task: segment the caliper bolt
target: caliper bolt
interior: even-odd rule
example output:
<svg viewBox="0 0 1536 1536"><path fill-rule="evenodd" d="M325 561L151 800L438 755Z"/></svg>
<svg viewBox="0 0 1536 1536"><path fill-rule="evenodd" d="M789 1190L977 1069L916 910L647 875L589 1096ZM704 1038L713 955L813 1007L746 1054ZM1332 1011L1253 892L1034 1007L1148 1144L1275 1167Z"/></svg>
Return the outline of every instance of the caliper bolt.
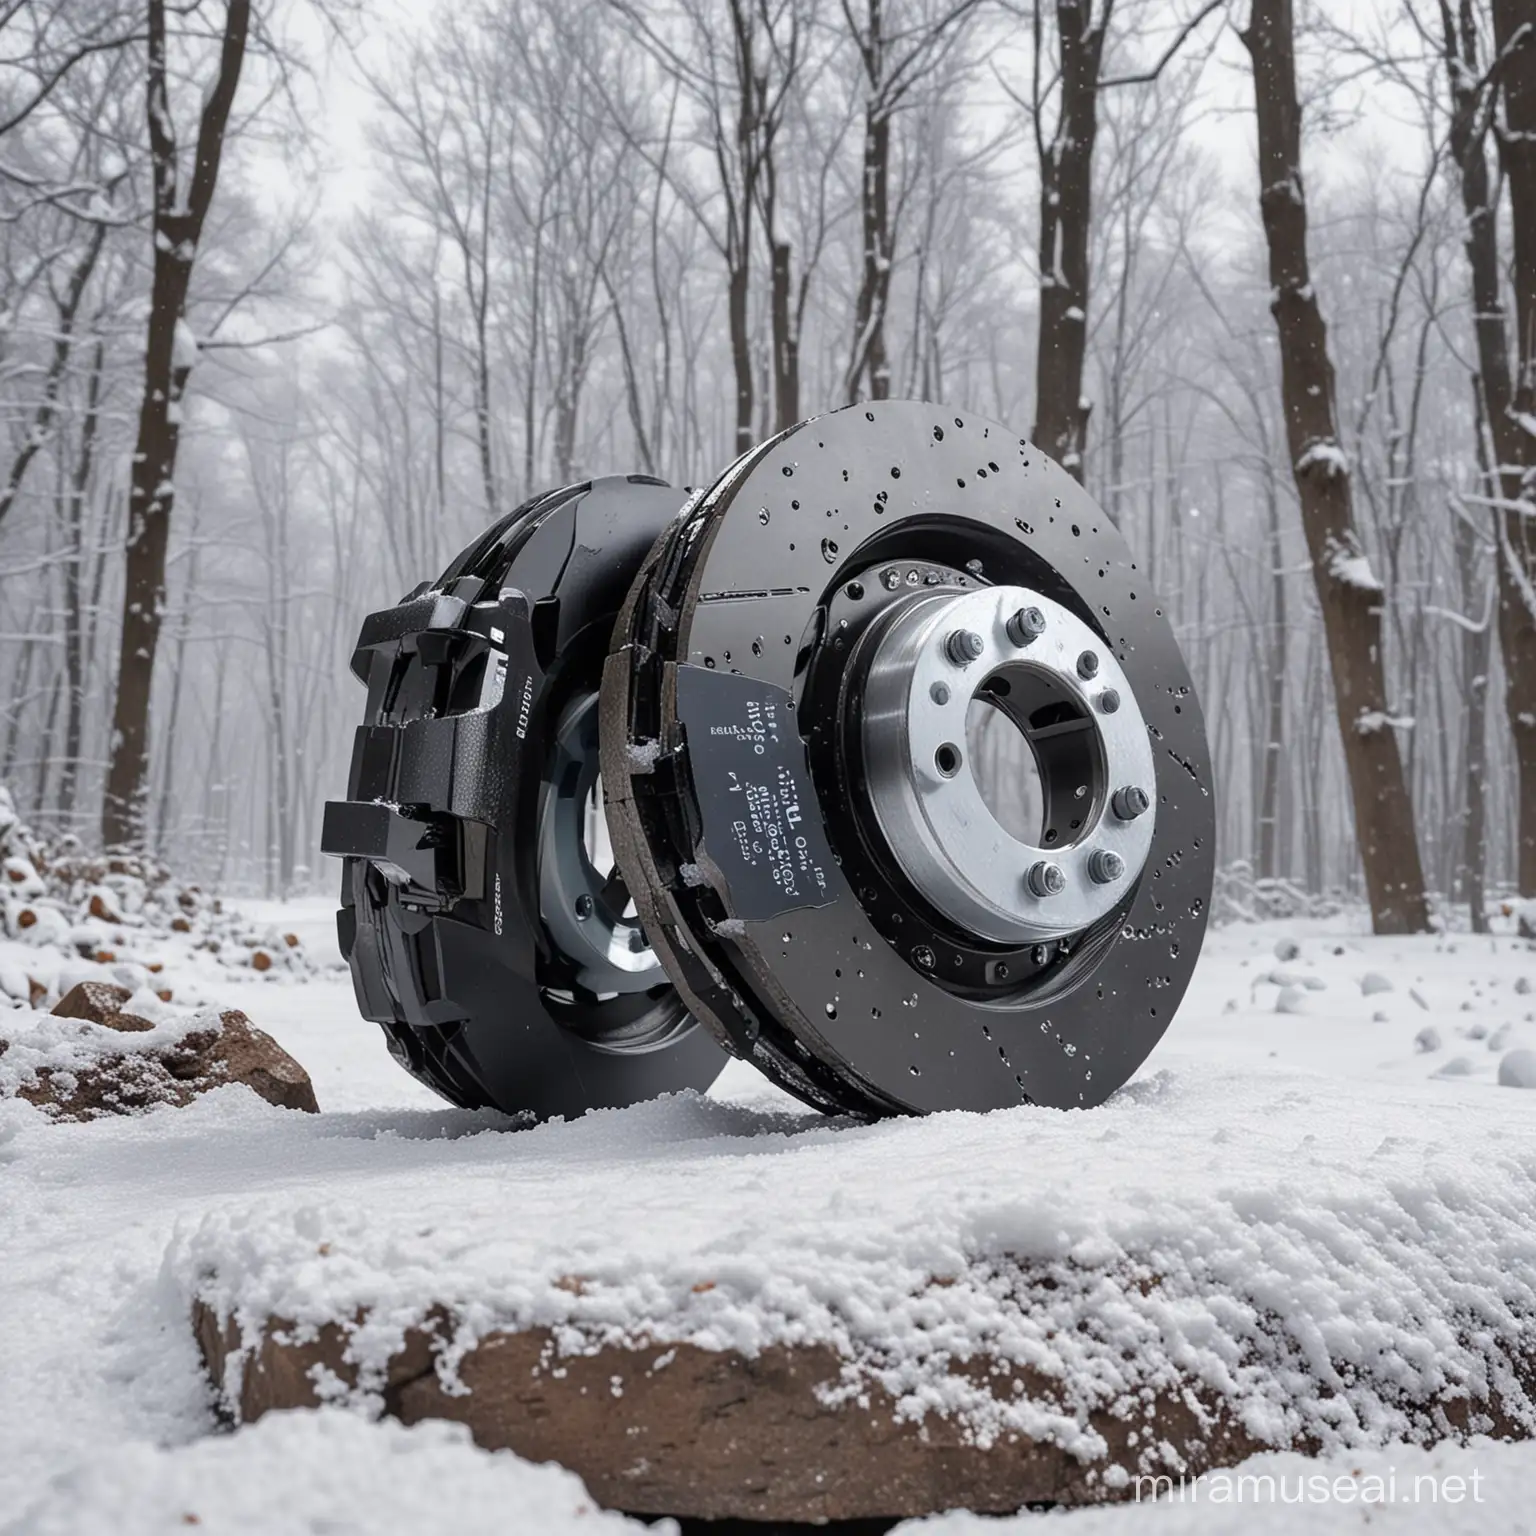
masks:
<svg viewBox="0 0 1536 1536"><path fill-rule="evenodd" d="M981 656L985 648L985 643L979 633L964 629L957 629L950 633L945 643L946 653L955 664L964 667Z"/></svg>
<svg viewBox="0 0 1536 1536"><path fill-rule="evenodd" d="M1007 620L1006 631L1013 644L1020 647L1028 646L1043 633L1046 627L1046 621L1043 612L1035 607L1025 607L1018 610Z"/></svg>
<svg viewBox="0 0 1536 1536"><path fill-rule="evenodd" d="M1066 885L1066 877L1060 866L1052 861L1040 860L1030 867L1026 877L1027 886L1035 896L1043 899L1062 892Z"/></svg>
<svg viewBox="0 0 1536 1536"><path fill-rule="evenodd" d="M1100 663L1097 654L1091 651L1084 651L1078 657L1076 667L1079 676L1086 680L1094 677L1099 673Z"/></svg>
<svg viewBox="0 0 1536 1536"><path fill-rule="evenodd" d="M575 899L575 911L578 919L584 921L590 917L594 909L594 902L592 896L588 894L582 894Z"/></svg>
<svg viewBox="0 0 1536 1536"><path fill-rule="evenodd" d="M1110 688L1105 688L1099 698L1099 706L1102 712L1109 714L1116 712L1120 706L1120 697L1116 689Z"/></svg>
<svg viewBox="0 0 1536 1536"><path fill-rule="evenodd" d="M1134 820L1146 812L1150 805L1150 800L1145 790L1136 785L1127 785L1116 789L1111 798L1111 807L1114 813L1120 820L1127 821Z"/></svg>
<svg viewBox="0 0 1536 1536"><path fill-rule="evenodd" d="M1117 881L1123 877L1126 867L1122 857L1108 849L1096 849L1090 854L1087 867L1091 879L1097 884L1108 884Z"/></svg>
<svg viewBox="0 0 1536 1536"><path fill-rule="evenodd" d="M927 970L932 969L935 963L935 956L933 950L925 945L918 945L913 952L913 960L918 967Z"/></svg>
<svg viewBox="0 0 1536 1536"><path fill-rule="evenodd" d="M649 947L647 937L643 928L632 928L628 937L628 947L632 953L640 953Z"/></svg>

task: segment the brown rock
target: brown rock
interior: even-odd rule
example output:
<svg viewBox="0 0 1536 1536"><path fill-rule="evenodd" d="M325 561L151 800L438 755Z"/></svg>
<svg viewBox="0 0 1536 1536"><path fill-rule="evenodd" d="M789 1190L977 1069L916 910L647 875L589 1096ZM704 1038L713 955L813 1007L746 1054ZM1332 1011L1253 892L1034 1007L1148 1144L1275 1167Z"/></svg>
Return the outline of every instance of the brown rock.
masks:
<svg viewBox="0 0 1536 1536"><path fill-rule="evenodd" d="M251 962L251 967L259 972L267 972L272 966L272 957L264 950L258 949L252 953Z"/></svg>
<svg viewBox="0 0 1536 1536"><path fill-rule="evenodd" d="M818 1389L838 1385L844 1361L830 1346L770 1346L755 1357L687 1345L604 1346L594 1354L560 1356L547 1329L490 1333L458 1362L463 1394L445 1392L435 1370L437 1348L454 1330L441 1311L427 1327L410 1330L388 1367L382 1395L386 1411L408 1424L435 1417L467 1424L477 1444L563 1465L580 1475L598 1502L636 1514L780 1522L909 1518L954 1508L1010 1514L1026 1503L1088 1504L1132 1496L1133 1487L1115 1492L1100 1481L1108 1466L1173 1470L1181 1457L1189 1475L1229 1466L1264 1448L1201 1387L1170 1391L1123 1419L1102 1411L1088 1416L1110 1448L1105 1460L1086 1466L1057 1445L1006 1434L989 1446L977 1445L960 1424L931 1412L922 1423L896 1417L894 1399L872 1383L864 1401L828 1406ZM319 1406L316 1379L356 1381L356 1367L346 1357L347 1328L331 1322L305 1341L288 1323L272 1319L243 1363L238 1394L223 1405L236 1422L250 1423L272 1409ZM215 1387L224 1386L228 1362L241 1353L240 1329L199 1302L193 1309L193 1331ZM996 1392L1012 1397L1015 1378L1031 1393L1051 1394L1051 1384L997 1360L983 1359L964 1369L974 1378L996 1377Z"/></svg>
<svg viewBox="0 0 1536 1536"><path fill-rule="evenodd" d="M29 992L29 1000L32 1007L37 1008L40 1002L46 998L48 991L47 985L33 977L28 976L27 980Z"/></svg>
<svg viewBox="0 0 1536 1536"><path fill-rule="evenodd" d="M186 933L191 931L191 924L185 917L177 916L171 920L170 925L171 930L177 932Z"/></svg>
<svg viewBox="0 0 1536 1536"><path fill-rule="evenodd" d="M121 922L121 916L107 902L101 893L92 893L88 907L89 915L103 921L112 923Z"/></svg>
<svg viewBox="0 0 1536 1536"><path fill-rule="evenodd" d="M101 1024L121 1013L122 1007L131 995L129 989L109 982L87 980L80 983L63 995L51 1011L56 1016L82 1019Z"/></svg>
<svg viewBox="0 0 1536 1536"><path fill-rule="evenodd" d="M98 963L106 964L115 962L116 958L116 953L111 950L102 948L97 950L94 957Z"/></svg>
<svg viewBox="0 0 1536 1536"><path fill-rule="evenodd" d="M89 980L78 984L62 997L50 1012L57 1016L81 1019L125 1032L140 1032L155 1028L153 1022L140 1016L122 1012L123 1006L131 995L128 989L112 983Z"/></svg>
<svg viewBox="0 0 1536 1536"><path fill-rule="evenodd" d="M35 910L29 908L23 908L18 914L16 921L19 928L27 929L35 925L38 920Z"/></svg>
<svg viewBox="0 0 1536 1536"><path fill-rule="evenodd" d="M299 937L293 933L287 933L283 936L286 947L293 948L299 947L300 942Z"/></svg>
<svg viewBox="0 0 1536 1536"><path fill-rule="evenodd" d="M282 1107L317 1113L318 1106L311 1079L300 1063L280 1047L274 1039L255 1027L243 1012L231 1010L221 1014L222 1030L216 1040L213 1055L222 1065L228 1081L246 1083L267 1101Z"/></svg>
<svg viewBox="0 0 1536 1536"><path fill-rule="evenodd" d="M896 1401L870 1381L861 1399L828 1404L822 1388L840 1385L847 1362L831 1347L774 1345L754 1357L657 1339L640 1346L605 1345L591 1354L562 1355L548 1330L491 1331L456 1362L462 1391L446 1389L436 1369L439 1352L457 1331L448 1310L437 1307L421 1326L408 1330L381 1383L384 1410L407 1424L435 1417L465 1423L479 1446L564 1465L581 1476L598 1502L636 1514L774 1522L904 1519L950 1509L1009 1514L1027 1503L1080 1505L1138 1498L1137 1476L1200 1476L1267 1449L1317 1450L1307 1441L1275 1447L1260 1441L1210 1386L1191 1375L1112 1407L1075 1411L1076 1419L1102 1436L1107 1454L1085 1463L1053 1443L1009 1433L979 1445L960 1423L931 1411L921 1422L896 1417ZM199 1301L192 1309L193 1333L226 1415L247 1424L271 1410L319 1406L322 1382L358 1381L347 1343L362 1315L302 1331L283 1319L268 1318L254 1347L245 1349L240 1325ZM1536 1360L1498 1348L1482 1388L1447 1399L1443 1394L1401 1404L1424 1442L1488 1432L1501 1439L1529 1439ZM950 1369L1008 1402L1033 1401L1070 1415L1079 1384L1045 1377L1025 1366L983 1353ZM1104 1476L1114 1468L1131 1475L1119 1488Z"/></svg>
<svg viewBox="0 0 1536 1536"><path fill-rule="evenodd" d="M127 1044L121 1054L110 1055L85 1068L58 1075L43 1070L37 1083L18 1089L18 1096L46 1111L53 1119L79 1121L139 1112L159 1106L183 1106L205 1092L228 1083L244 1083L273 1105L312 1113L319 1112L313 1086L302 1066L237 1010L222 1014L217 1025L193 1031L171 1046L135 1049ZM53 1012L131 1033L155 1028L151 1022L120 1011L121 1000L129 995L124 989L99 982L84 982L71 990Z"/></svg>

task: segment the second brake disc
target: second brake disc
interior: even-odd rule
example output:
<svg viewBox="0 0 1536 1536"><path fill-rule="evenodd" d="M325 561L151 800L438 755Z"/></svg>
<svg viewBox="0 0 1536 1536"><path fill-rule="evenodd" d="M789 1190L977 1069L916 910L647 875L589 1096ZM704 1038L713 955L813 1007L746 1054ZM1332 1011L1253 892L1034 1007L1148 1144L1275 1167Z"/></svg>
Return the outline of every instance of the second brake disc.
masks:
<svg viewBox="0 0 1536 1536"><path fill-rule="evenodd" d="M881 401L803 423L745 455L692 503L651 552L620 615L602 686L602 757L616 852L654 946L692 1009L723 1041L810 1102L870 1114L1039 1103L1071 1108L1099 1103L1130 1077L1162 1035L1188 983L1204 932L1213 870L1214 821L1203 720L1171 628L1122 536L1077 483L1002 425L922 403Z"/></svg>

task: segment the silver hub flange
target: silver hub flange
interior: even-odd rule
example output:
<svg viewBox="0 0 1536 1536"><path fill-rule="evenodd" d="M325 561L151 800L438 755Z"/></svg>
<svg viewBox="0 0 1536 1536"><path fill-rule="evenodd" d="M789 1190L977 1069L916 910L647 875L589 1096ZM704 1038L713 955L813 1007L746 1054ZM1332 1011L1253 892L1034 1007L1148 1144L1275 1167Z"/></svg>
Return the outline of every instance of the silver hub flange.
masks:
<svg viewBox="0 0 1536 1536"><path fill-rule="evenodd" d="M969 932L1000 943L1021 944L1064 938L1092 926L1122 903L1148 860L1156 820L1155 765L1148 731L1129 681L1104 639L1062 605L1025 587L999 586L916 597L866 639L863 727L864 768L874 815L896 861L930 904ZM972 769L966 734L967 709L980 696L1010 716L1035 755L1045 804L1043 827L1032 843L1011 834L990 811Z"/></svg>
<svg viewBox="0 0 1536 1536"><path fill-rule="evenodd" d="M578 984L599 998L650 989L666 978L637 918L615 909L609 883L598 867L611 865L611 855L594 863L592 842L607 842L599 787L598 695L592 692L568 705L556 729L554 755L540 813L538 865L540 911L551 936L561 952L577 966ZM596 826L588 825L595 812Z"/></svg>

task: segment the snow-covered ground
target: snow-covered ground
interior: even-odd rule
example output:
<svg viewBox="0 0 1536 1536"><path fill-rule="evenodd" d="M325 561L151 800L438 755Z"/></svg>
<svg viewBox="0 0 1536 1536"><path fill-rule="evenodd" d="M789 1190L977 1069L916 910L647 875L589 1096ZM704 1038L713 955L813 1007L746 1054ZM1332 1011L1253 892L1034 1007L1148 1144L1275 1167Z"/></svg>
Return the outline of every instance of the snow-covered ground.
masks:
<svg viewBox="0 0 1536 1536"><path fill-rule="evenodd" d="M1273 1374L1232 1366L1232 1343L1261 1348L1240 1305L1213 1327L1202 1298L1221 1281L1285 1316L1316 1355L1384 1361L1424 1383L1477 1371L1467 1340L1422 1329L1449 1294L1490 1325L1536 1298L1536 1094L1498 1085L1500 1063L1536 1046L1536 953L1512 935L1374 940L1350 919L1234 927L1213 933L1179 1017L1137 1082L1104 1109L1084 1115L1032 1110L864 1126L822 1121L738 1066L711 1093L519 1132L443 1106L394 1067L336 964L328 899L246 909L252 929L296 934L306 963L257 975L166 939L160 960L181 996L242 1008L310 1069L323 1115L284 1113L237 1087L140 1118L54 1126L22 1103L0 1103L0 1531L170 1531L196 1521L214 1531L597 1531L625 1524L597 1512L570 1475L478 1450L448 1426L376 1424L343 1409L280 1416L220 1436L187 1323L188 1297L213 1259L230 1303L300 1315L363 1302L394 1327L431 1301L457 1302L484 1322L571 1322L590 1335L663 1319L675 1335L741 1348L775 1338L833 1338L918 1409L934 1388L938 1358L965 1338L1046 1361L1066 1347L1001 1288L930 1284L1005 1255L1059 1266L1154 1254L1171 1305L1122 1317L1142 1369L1224 1370L1254 1425L1309 1422ZM1344 1530L1508 1532L1533 1529L1536 1453L1524 1446L1368 1447L1393 1431L1391 1394L1367 1371L1344 1388L1327 1458L1265 1457L1245 1469L1297 1494L1301 1475L1343 1480L1299 1503L1231 1503L1214 1484L1181 1501L1067 1515L1069 1533ZM947 1536L1009 1529L958 1514L921 1525ZM1432 1505L1416 1475L1463 1478ZM1055 1333L1095 1299L1067 1290ZM14 941L0 941L0 965L20 963Z"/></svg>

